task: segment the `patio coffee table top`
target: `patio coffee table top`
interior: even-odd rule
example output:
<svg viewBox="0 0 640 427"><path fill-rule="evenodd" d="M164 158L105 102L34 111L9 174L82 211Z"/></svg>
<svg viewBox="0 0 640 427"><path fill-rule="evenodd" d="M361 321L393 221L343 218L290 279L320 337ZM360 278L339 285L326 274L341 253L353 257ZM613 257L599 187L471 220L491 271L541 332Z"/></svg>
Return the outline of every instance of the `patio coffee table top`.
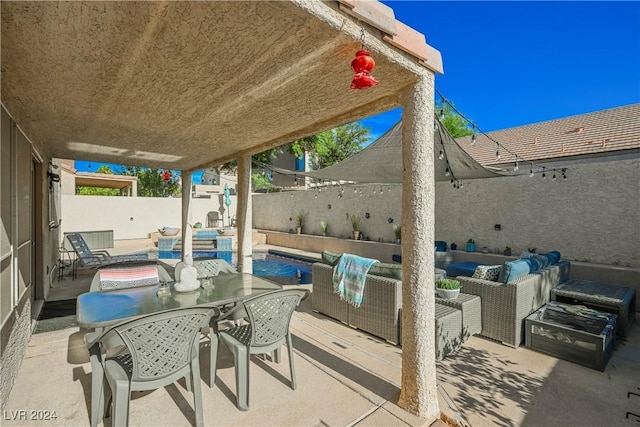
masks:
<svg viewBox="0 0 640 427"><path fill-rule="evenodd" d="M212 286L201 287L192 292L180 293L175 291L173 282L169 284L171 291L170 295L164 296L157 296L158 286L149 286L117 290L105 292L92 292L81 294L77 300L77 317L78 325L82 328L99 328L113 325L125 320L170 309L199 306L220 306L237 302L262 293L282 289L281 285L260 277L244 273L220 275L210 278Z"/></svg>
<svg viewBox="0 0 640 427"><path fill-rule="evenodd" d="M632 288L612 285L592 281L577 279L572 279L556 287L553 291L558 295L579 299L582 299L586 301L601 302L617 305L625 303L629 303L634 293Z"/></svg>

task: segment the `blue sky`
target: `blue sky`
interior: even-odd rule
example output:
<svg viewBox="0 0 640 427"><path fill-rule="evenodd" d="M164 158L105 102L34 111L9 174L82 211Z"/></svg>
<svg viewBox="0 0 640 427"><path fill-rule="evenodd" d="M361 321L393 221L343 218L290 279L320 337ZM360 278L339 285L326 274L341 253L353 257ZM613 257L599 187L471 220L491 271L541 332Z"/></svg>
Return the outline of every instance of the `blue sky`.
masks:
<svg viewBox="0 0 640 427"><path fill-rule="evenodd" d="M482 1L387 1L382 2L394 8L395 18L426 35L427 43L442 53L445 74L436 76L436 89L456 106L458 110L485 132L596 111L640 102L640 2L550 1L527 2L513 1L486 2ZM371 130L371 140L375 140L400 119L402 110L397 109L360 121ZM87 170L87 162L75 162L79 170ZM92 164L91 170L95 171L98 165Z"/></svg>
<svg viewBox="0 0 640 427"><path fill-rule="evenodd" d="M485 132L596 111L640 102L640 2L567 2L545 1L531 2L509 1L486 2L480 1L382 1L394 9L396 19L425 34L428 44L440 51L443 57L444 75L436 75L436 89ZM378 137L401 117L398 110L362 121Z"/></svg>

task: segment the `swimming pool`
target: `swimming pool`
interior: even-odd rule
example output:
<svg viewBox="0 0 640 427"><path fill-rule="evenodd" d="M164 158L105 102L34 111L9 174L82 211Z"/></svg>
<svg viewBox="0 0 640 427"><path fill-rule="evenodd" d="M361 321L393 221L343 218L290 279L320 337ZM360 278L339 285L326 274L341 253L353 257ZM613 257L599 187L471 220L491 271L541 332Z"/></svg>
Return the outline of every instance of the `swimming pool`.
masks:
<svg viewBox="0 0 640 427"><path fill-rule="evenodd" d="M319 261L313 259L289 254L277 251L270 250L267 252L253 252L253 274L259 276L269 279L283 285L306 284L312 284L312 263ZM193 251L193 259L205 257L216 257L221 258L228 262L235 267L237 266L237 252L219 251ZM181 251L158 251L158 259L181 259Z"/></svg>

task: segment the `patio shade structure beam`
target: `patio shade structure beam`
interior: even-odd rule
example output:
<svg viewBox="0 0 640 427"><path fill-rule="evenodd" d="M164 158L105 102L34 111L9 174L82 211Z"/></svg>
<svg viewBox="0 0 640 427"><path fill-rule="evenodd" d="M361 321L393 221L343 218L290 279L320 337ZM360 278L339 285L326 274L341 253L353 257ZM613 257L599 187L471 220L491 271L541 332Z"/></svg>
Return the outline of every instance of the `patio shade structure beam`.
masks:
<svg viewBox="0 0 640 427"><path fill-rule="evenodd" d="M193 233L191 221L191 195L192 173L184 171L182 171L182 215L181 220L182 224L181 228L182 244L182 261L184 261L187 254L192 255L192 233Z"/></svg>

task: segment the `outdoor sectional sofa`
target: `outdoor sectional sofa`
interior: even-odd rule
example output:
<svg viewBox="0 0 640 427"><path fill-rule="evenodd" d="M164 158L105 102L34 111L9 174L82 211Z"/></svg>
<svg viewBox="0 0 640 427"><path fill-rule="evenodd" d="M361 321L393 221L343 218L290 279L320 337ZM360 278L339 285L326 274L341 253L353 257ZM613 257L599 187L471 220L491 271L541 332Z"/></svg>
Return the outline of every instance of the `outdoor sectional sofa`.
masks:
<svg viewBox="0 0 640 427"><path fill-rule="evenodd" d="M517 347L524 341L524 318L548 302L550 298L550 290L569 279L570 261L560 260L553 264L504 283L495 281L462 276L456 277L461 283L463 293L480 296L481 300L481 310L482 330L479 335L498 341L508 346ZM356 308L341 300L334 290L332 280L333 266L326 263L316 263L312 265L313 283L312 309L354 327L382 338L394 344L401 344L402 281L397 278L383 277L369 273L366 280L364 297L360 308Z"/></svg>
<svg viewBox="0 0 640 427"><path fill-rule="evenodd" d="M312 267L313 286L312 301L312 309L349 325L382 338L396 345L400 343L401 337L400 329L402 298L401 292L402 282L396 279L371 274L367 274L363 299L360 307L356 308L340 299L339 295L335 293L332 281L333 271L333 266L321 263L314 263Z"/></svg>
<svg viewBox="0 0 640 427"><path fill-rule="evenodd" d="M461 284L461 292L468 294L476 295L481 297L482 329L480 335L513 347L517 347L524 341L524 319L529 315L548 302L550 298L550 290L569 279L570 261L561 260L554 264L507 282L494 281L463 276L455 277Z"/></svg>

